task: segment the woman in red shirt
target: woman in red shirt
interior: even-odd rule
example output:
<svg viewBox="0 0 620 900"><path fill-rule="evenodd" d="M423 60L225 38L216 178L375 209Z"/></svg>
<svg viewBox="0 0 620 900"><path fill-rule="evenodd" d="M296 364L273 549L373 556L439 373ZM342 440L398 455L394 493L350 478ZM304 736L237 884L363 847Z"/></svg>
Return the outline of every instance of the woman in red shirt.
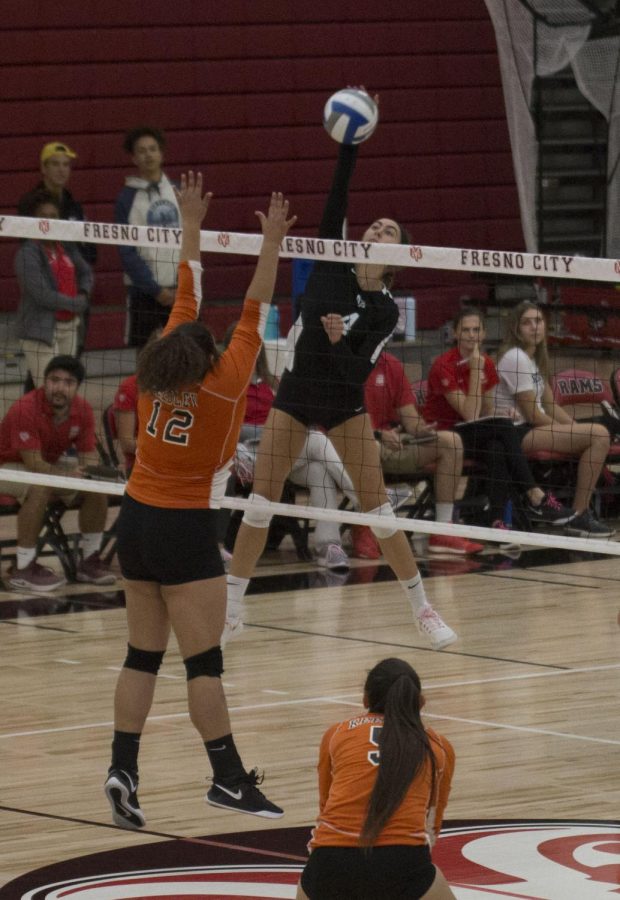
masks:
<svg viewBox="0 0 620 900"><path fill-rule="evenodd" d="M466 457L476 459L485 465L488 474L485 491L489 500L488 524L496 528L504 528L503 517L507 503L517 491L524 494L529 518L557 526L564 526L575 513L563 505L550 493L545 493L536 483L521 446L522 435L515 427L512 418L495 417L495 391L499 378L493 360L480 349L485 337L483 316L476 308L463 308L454 321L456 346L434 360L429 373L427 398L423 410L425 421L435 422L438 429L456 428L461 438Z"/></svg>
<svg viewBox="0 0 620 900"><path fill-rule="evenodd" d="M75 245L52 241L26 240L21 245L15 257L15 269L20 288L20 304L18 310L18 334L21 339L20 348L24 354L35 388L42 384L44 370L50 360L59 355L75 356L77 352L80 314L86 310L93 283L92 270L82 257ZM47 191L41 191L32 195L27 215L43 219L59 219L60 213L57 199Z"/></svg>

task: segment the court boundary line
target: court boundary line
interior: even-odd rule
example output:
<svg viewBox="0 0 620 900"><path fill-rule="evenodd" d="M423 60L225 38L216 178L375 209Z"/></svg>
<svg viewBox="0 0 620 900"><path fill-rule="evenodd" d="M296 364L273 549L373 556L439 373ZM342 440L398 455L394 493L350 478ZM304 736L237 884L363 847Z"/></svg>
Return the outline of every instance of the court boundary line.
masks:
<svg viewBox="0 0 620 900"><path fill-rule="evenodd" d="M209 838L186 836L146 829L138 829L130 832L135 835L146 835L164 838L170 840L209 846L214 848L256 853L262 855L281 858L296 861L307 862L307 857L303 857L278 851L262 850L250 846L213 840ZM15 807L0 804L0 810L40 818L50 819L75 824L106 828L118 831L126 835L129 830L110 823L31 810ZM308 825L309 832L312 826ZM241 835L245 832L237 832ZM28 875L33 873L24 873Z"/></svg>
<svg viewBox="0 0 620 900"><path fill-rule="evenodd" d="M356 692L305 698L300 698L262 703L231 706L229 712L238 712L322 703L337 705L349 705L362 708L361 692ZM539 677L600 672L620 668L620 663L601 666L587 667L542 673L531 673L493 678L486 680L477 679L436 685L423 683L423 689L427 691L449 687L472 685L497 681L520 680ZM514 726L507 724L464 719L440 714L428 713L428 717L438 717L473 724L480 724L496 728L505 728L509 730L524 730L530 732L602 743L609 743L620 746L620 741L592 738L524 726ZM113 720L83 724L0 734L0 740L99 728L113 728ZM149 716L146 722L170 721L176 719L189 719L189 712L182 712ZM354 703L350 698L356 698Z"/></svg>

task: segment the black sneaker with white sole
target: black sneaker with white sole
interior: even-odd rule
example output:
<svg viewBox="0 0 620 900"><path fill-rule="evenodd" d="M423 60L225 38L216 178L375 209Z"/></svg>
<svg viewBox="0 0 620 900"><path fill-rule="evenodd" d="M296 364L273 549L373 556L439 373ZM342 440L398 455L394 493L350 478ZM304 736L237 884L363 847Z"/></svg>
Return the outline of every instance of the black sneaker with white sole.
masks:
<svg viewBox="0 0 620 900"><path fill-rule="evenodd" d="M283 814L283 810L268 800L258 788L263 780L263 774L259 776L256 768L237 781L231 784L218 783L214 780L212 785L205 797L207 803L216 807L268 818L280 818Z"/></svg>
<svg viewBox="0 0 620 900"><path fill-rule="evenodd" d="M565 506L550 492L546 492L540 504L536 507L531 503L527 503L527 513L532 520L559 527L565 525L573 518L575 514L573 509Z"/></svg>
<svg viewBox="0 0 620 900"><path fill-rule="evenodd" d="M137 796L138 778L120 769L113 768L108 771L108 776L104 785L104 790L111 806L114 823L119 826L127 829L136 830L145 826L145 818L140 807Z"/></svg>
<svg viewBox="0 0 620 900"><path fill-rule="evenodd" d="M566 527L566 532L571 535L587 538L600 538L600 539L612 537L615 533L614 529L605 525L596 518L590 509L588 509L578 515L575 515L568 523Z"/></svg>

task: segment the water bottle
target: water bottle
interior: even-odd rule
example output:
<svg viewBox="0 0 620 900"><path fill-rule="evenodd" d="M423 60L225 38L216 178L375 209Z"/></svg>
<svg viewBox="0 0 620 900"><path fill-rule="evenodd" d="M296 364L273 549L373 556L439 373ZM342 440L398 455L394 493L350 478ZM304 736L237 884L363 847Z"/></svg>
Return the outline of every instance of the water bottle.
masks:
<svg viewBox="0 0 620 900"><path fill-rule="evenodd" d="M513 503L511 498L506 503L504 510L503 517L503 521L504 525L508 528L512 528L513 516Z"/></svg>
<svg viewBox="0 0 620 900"><path fill-rule="evenodd" d="M280 337L279 330L279 309L276 305L271 305L268 312L264 335L264 340L276 340Z"/></svg>

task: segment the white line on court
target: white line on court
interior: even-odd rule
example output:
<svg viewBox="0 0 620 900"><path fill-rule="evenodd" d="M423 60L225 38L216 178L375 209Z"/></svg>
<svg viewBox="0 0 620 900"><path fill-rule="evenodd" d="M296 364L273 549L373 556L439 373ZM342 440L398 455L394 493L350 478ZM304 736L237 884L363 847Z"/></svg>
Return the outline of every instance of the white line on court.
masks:
<svg viewBox="0 0 620 900"><path fill-rule="evenodd" d="M587 673L620 669L620 663L592 666L558 670L553 670L516 675L496 676L486 678L465 680L428 684L424 683L423 688L427 690L474 685L542 678L565 676L576 674Z"/></svg>
<svg viewBox="0 0 620 900"><path fill-rule="evenodd" d="M472 719L468 719L445 715L428 713L426 717L448 720L494 728L525 732L582 741L620 746L620 740L605 739L524 726L517 726L503 723ZM357 707L361 709L360 692L351 693L251 704L230 707L230 712L250 711L300 705L324 703ZM0 734L0 740L99 728L109 728L113 726L112 720L78 725ZM542 675L568 674L606 670L620 667L619 665L585 667L581 669L556 671L545 673L532 673L531 677L538 677ZM189 718L187 711L182 713L158 715L149 717L149 721L164 721ZM469 682L453 682L452 686L484 683L482 679ZM425 690L447 685L423 685ZM495 680L511 680L507 679L488 679L489 683ZM524 676L513 676L518 680Z"/></svg>
<svg viewBox="0 0 620 900"><path fill-rule="evenodd" d="M600 744L607 744L620 746L620 740L607 739L561 732L546 729L523 726L519 726L481 720L471 719L448 715L429 713L422 713L426 718L437 719L475 725L481 725L486 727L542 735L557 737Z"/></svg>

